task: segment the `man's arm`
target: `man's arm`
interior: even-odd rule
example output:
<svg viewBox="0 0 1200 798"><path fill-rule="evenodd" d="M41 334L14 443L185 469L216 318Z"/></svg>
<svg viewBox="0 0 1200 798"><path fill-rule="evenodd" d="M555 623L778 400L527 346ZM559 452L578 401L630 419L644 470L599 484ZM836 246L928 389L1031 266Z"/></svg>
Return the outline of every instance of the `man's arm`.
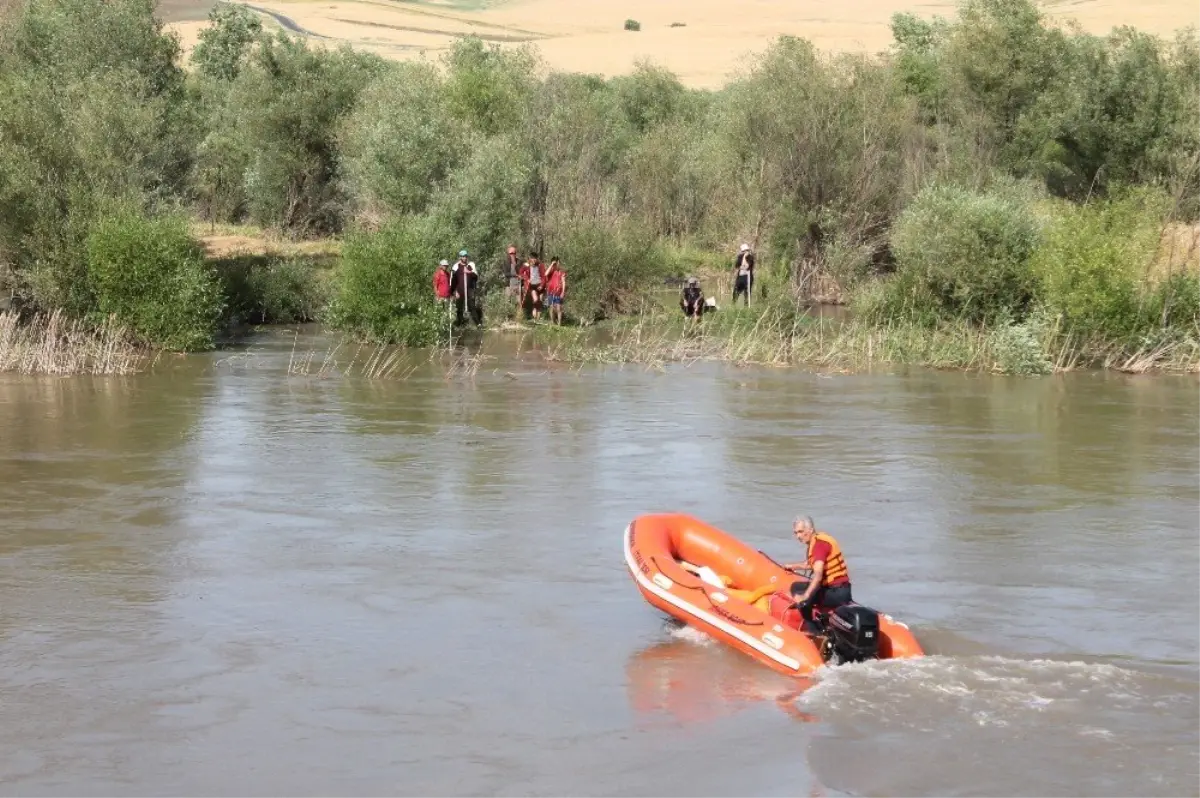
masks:
<svg viewBox="0 0 1200 798"><path fill-rule="evenodd" d="M797 598L795 603L802 604L808 601L819 586L820 586L825 568L825 560L819 560L813 564L812 571L812 578L809 582L807 588L801 597Z"/></svg>

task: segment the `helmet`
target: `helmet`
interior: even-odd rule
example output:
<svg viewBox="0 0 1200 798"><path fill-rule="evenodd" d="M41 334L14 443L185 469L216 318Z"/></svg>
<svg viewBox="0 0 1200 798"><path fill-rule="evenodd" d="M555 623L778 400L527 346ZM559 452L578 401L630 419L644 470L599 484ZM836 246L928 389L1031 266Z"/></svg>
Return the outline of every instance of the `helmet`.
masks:
<svg viewBox="0 0 1200 798"><path fill-rule="evenodd" d="M749 251L750 248L748 244L744 243L740 246L740 251L744 252Z"/></svg>
<svg viewBox="0 0 1200 798"><path fill-rule="evenodd" d="M458 255L461 259L461 257L466 257L468 256L468 252L464 249L459 251Z"/></svg>
<svg viewBox="0 0 1200 798"><path fill-rule="evenodd" d="M443 259L439 262L439 266L449 266L449 264L448 260L444 259Z"/></svg>
<svg viewBox="0 0 1200 798"><path fill-rule="evenodd" d="M691 276L687 278L687 283L691 285L694 285L698 283L697 277Z"/></svg>

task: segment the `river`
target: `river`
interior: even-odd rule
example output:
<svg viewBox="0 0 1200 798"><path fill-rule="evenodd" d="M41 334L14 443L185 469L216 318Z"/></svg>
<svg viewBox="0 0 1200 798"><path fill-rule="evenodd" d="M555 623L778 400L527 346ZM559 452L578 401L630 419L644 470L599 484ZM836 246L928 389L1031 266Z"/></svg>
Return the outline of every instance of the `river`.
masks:
<svg viewBox="0 0 1200 798"><path fill-rule="evenodd" d="M243 349L160 361L152 373L130 378L0 378L0 795L1196 795L1200 770L1200 484L1200 398L1196 379L1082 373L1034 379L909 370L855 376L702 364L667 370L551 366L513 335L489 338L473 375L421 355L404 380L287 376L293 348L325 350L327 339L308 330L298 342L282 331L256 336ZM621 531L637 513L690 511L782 559L798 555L789 531L794 514L810 514L844 546L858 599L911 624L931 657L825 669L808 690L695 632L675 628L640 597L621 561Z"/></svg>

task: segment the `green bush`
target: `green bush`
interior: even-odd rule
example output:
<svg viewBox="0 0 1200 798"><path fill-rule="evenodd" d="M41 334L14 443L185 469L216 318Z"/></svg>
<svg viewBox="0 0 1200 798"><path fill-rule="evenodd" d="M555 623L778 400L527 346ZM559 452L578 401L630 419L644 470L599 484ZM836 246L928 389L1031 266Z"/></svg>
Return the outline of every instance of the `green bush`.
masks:
<svg viewBox="0 0 1200 798"><path fill-rule="evenodd" d="M518 240L532 175L529 153L512 134L486 139L452 176L449 185L437 196L421 226L429 240L438 244L442 253L451 253L465 247L480 267L497 260L504 247L511 241Z"/></svg>
<svg viewBox="0 0 1200 798"><path fill-rule="evenodd" d="M336 279L335 295L328 312L328 320L334 326L369 341L417 346L431 345L445 335L448 316L435 300L432 287L433 272L439 256L418 220L398 220L375 232L357 231L347 237L342 250L342 263Z"/></svg>
<svg viewBox="0 0 1200 798"><path fill-rule="evenodd" d="M496 44L486 45L478 37L464 37L456 40L443 61L447 71L445 90L449 108L460 124L446 134L461 135L464 126L490 137L518 129L526 122L528 107L536 87L538 62L532 49L505 49Z"/></svg>
<svg viewBox="0 0 1200 798"><path fill-rule="evenodd" d="M1031 375L1048 374L1054 369L1047 355L1047 344L1050 338L1051 320L1045 312L1038 311L1020 322L1002 321L988 332L987 339L996 370L1010 374Z"/></svg>
<svg viewBox="0 0 1200 798"><path fill-rule="evenodd" d="M915 291L911 296L929 298L941 316L985 323L1007 313L1018 319L1026 313L1033 297L1033 281L1028 263L1039 241L1039 224L1026 198L1013 191L981 193L950 186L934 186L921 192L900 216L890 238L899 273L906 278L905 285Z"/></svg>
<svg viewBox="0 0 1200 798"><path fill-rule="evenodd" d="M243 256L221 260L216 264L226 299L226 315L230 323L277 324L303 323L320 320L326 303L326 290L319 275L319 265L307 257L268 258L261 256Z"/></svg>
<svg viewBox="0 0 1200 798"><path fill-rule="evenodd" d="M102 217L87 238L88 275L100 315L114 315L149 345L175 350L190 351L212 348L214 329L223 307L219 283L197 244L190 238L185 221L176 217L149 218L133 210L123 210Z"/></svg>
<svg viewBox="0 0 1200 798"><path fill-rule="evenodd" d="M639 308L651 291L662 287L664 278L672 271L671 261L660 241L643 227L632 222L625 222L615 225L598 221L579 221L548 236L544 260L547 264L552 257L559 256L568 276L567 313L582 323L591 323Z"/></svg>
<svg viewBox="0 0 1200 798"><path fill-rule="evenodd" d="M708 123L724 131L734 158L742 164L714 195L714 200L730 204L739 230L768 228L772 242L784 245L788 253L824 266L827 246L836 239L848 248L864 244L883 246L886 230L912 192L910 174L919 147L916 102L905 96L891 68L860 55L846 55L829 62L809 42L784 35L770 47L754 71L725 90Z"/></svg>
<svg viewBox="0 0 1200 798"><path fill-rule="evenodd" d="M1186 49L1170 52L1157 37L1123 28L1104 39L1080 34L1070 38L1064 60L1068 74L1050 86L1021 118L1014 145L1025 157L1026 168L1043 176L1048 186L1058 195L1081 199L1106 191L1107 186L1169 179L1179 165L1181 153L1194 152L1197 139L1195 116L1196 85L1180 73L1178 59L1189 57Z"/></svg>
<svg viewBox="0 0 1200 798"><path fill-rule="evenodd" d="M370 214L410 214L423 212L434 193L444 188L451 172L469 152L475 136L449 135L456 127L440 76L432 66L423 64L402 64L377 79L366 89L346 123L340 140L344 151L346 171L357 199L358 211Z"/></svg>
<svg viewBox="0 0 1200 798"><path fill-rule="evenodd" d="M632 74L611 79L611 85L631 126L641 134L669 122L679 123L687 121L685 117L689 109L688 93L675 74L670 71L646 62L638 62Z"/></svg>
<svg viewBox="0 0 1200 798"><path fill-rule="evenodd" d="M150 207L182 195L195 133L181 69L177 66L178 42L164 32L149 0L34 0L14 6L0 17L0 261L12 269L21 298L44 310L61 309L78 316L95 309L88 288L85 241L100 208L115 200L129 200Z"/></svg>
<svg viewBox="0 0 1200 798"><path fill-rule="evenodd" d="M1179 272L1170 276L1159 284L1148 289L1143 298L1143 314L1147 322L1152 324L1156 322L1165 328L1170 328L1195 333L1200 331L1200 276L1193 273Z"/></svg>
<svg viewBox="0 0 1200 798"><path fill-rule="evenodd" d="M190 58L200 74L219 80L231 81L237 77L253 43L260 41L263 35L261 21L252 9L239 3L232 3L219 0L210 11L208 18L210 26L200 32L198 40Z"/></svg>
<svg viewBox="0 0 1200 798"><path fill-rule="evenodd" d="M1156 324L1163 302L1154 303L1152 294L1143 295L1143 279L1158 250L1165 198L1140 191L1112 201L1096 201L1080 207L1065 203L1058 204L1033 260L1033 270L1040 284L1041 300L1051 312L1059 314L1071 330L1084 334L1098 334L1123 338Z"/></svg>
<svg viewBox="0 0 1200 798"><path fill-rule="evenodd" d="M257 224L302 236L335 233L343 228L351 203L346 193L338 139L344 120L352 113L364 88L389 67L377 56L348 49L311 48L304 42L279 34L274 38L263 38L249 52L233 80L209 81L202 94L208 116L206 134L198 149L194 185L204 204L227 221L241 221L244 216Z"/></svg>
<svg viewBox="0 0 1200 798"><path fill-rule="evenodd" d="M924 328L935 328L944 318L939 299L915 272L901 272L889 276L864 281L853 288L850 297L850 309L855 317L874 324L885 324L893 322L909 323Z"/></svg>
<svg viewBox="0 0 1200 798"><path fill-rule="evenodd" d="M636 20L632 19L626 19L624 26L624 30L629 31L640 31L641 27L640 23Z"/></svg>

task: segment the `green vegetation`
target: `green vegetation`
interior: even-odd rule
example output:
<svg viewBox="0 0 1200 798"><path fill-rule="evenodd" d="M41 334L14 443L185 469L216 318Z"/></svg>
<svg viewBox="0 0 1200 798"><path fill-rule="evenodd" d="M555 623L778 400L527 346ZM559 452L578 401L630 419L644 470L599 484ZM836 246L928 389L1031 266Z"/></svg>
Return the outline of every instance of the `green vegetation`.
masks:
<svg viewBox="0 0 1200 798"><path fill-rule="evenodd" d="M503 295L505 247L561 258L569 276L568 319L579 326L604 321L645 341L672 335L669 351L775 362L900 362L1030 373L1087 365L1200 369L1200 278L1194 234L1200 211L1200 48L1193 30L1168 43L1124 27L1103 38L1049 25L1031 0L964 0L956 21L896 15L890 54L824 56L803 40L783 36L739 79L717 92L688 90L670 73L647 63L620 79L547 72L531 52L462 39L438 64L394 63L347 49L327 49L267 30L249 7L219 3L188 65L153 16L151 0L21 0L0 16L0 289L26 317L57 312L78 323L121 325L133 341L178 350L210 348L223 325L321 320L363 340L421 346L445 340L450 315L431 296L433 264L465 247L479 266L487 322L500 323L516 309ZM755 246L759 264L752 310L724 308L696 329L684 328L671 299L664 312L644 310L666 281L697 272L709 294L727 295L732 250L743 240ZM203 254L193 241L198 224L251 226L291 240L345 239L331 269L309 258ZM803 311L822 297L848 303L852 322L816 321Z"/></svg>
<svg viewBox="0 0 1200 798"><path fill-rule="evenodd" d="M99 217L86 239L87 281L93 291L98 312L128 326L139 339L152 346L185 351L211 348L213 330L221 312L223 303L216 276L189 235L185 221L176 217L147 218L137 211L122 210L114 215Z"/></svg>
<svg viewBox="0 0 1200 798"><path fill-rule="evenodd" d="M353 330L365 339L381 343L400 343L413 346L434 344L447 326L445 309L436 307L428 299L431 288L430 263L435 261L436 253L424 230L408 220L400 220L374 233L357 233L348 238L343 249L343 261L329 313L331 324Z"/></svg>

